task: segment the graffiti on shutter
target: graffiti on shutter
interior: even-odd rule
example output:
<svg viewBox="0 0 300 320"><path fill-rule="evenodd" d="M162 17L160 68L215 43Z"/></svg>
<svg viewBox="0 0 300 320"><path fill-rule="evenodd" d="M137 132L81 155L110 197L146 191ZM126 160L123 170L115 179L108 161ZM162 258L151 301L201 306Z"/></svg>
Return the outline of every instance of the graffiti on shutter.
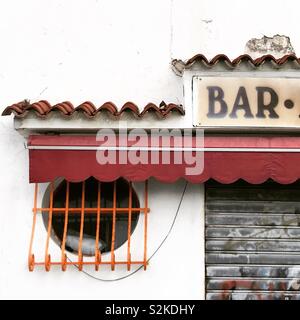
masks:
<svg viewBox="0 0 300 320"><path fill-rule="evenodd" d="M252 185L242 181L229 185L222 185L210 180L206 185L206 299L221 299L233 300L248 299L267 299L300 300L300 182L289 185L280 185L270 181L260 185Z"/></svg>

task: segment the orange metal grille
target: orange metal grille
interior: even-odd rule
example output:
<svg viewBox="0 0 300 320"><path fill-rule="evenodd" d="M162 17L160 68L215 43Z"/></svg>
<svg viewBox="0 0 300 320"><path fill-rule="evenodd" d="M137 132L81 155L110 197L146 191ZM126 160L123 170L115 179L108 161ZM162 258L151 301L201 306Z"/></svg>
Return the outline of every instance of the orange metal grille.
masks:
<svg viewBox="0 0 300 320"><path fill-rule="evenodd" d="M132 208L132 196L133 192L132 183L129 182L129 203L128 208L117 208L117 185L115 180L113 187L113 208L101 208L101 182L98 182L97 197L97 207L93 208L85 208L85 182L82 182L81 203L81 208L69 208L70 188L70 183L66 181L66 206L58 208L53 207L54 187L54 183L50 182L50 203L49 208L37 208L38 198L38 191L39 187L38 183L35 184L33 214L33 221L30 241L28 261L28 267L30 271L34 270L35 266L44 266L46 271L50 271L51 266L61 266L62 271L66 271L68 265L76 265L80 272L84 265L94 265L96 272L101 265L111 265L111 270L115 270L115 265L126 265L129 272L131 269L131 265L143 265L145 271L148 263L147 256L147 240L148 214L150 210L148 207L148 181L145 181L144 188L144 207L136 208ZM131 229L132 213L144 213L144 238L143 259L136 261L131 261ZM85 214L96 213L96 225L95 248L94 257L93 261L85 261L82 252L82 246ZM60 261L52 261L49 252L49 245L52 228L52 215L64 212L65 218L64 222L63 235L61 246L61 256ZM127 261L116 261L115 254L116 222L116 216L120 213L128 213L127 248ZM66 242L68 227L69 216L76 212L80 214L80 227L78 249L78 261L73 261L67 259L66 250ZM48 221L47 234L45 246L45 256L44 261L35 261L35 256L33 253L33 246L36 229L37 216L48 212ZM101 216L104 214L112 214L112 234L110 256L110 261L103 261L99 247L99 239L101 224Z"/></svg>

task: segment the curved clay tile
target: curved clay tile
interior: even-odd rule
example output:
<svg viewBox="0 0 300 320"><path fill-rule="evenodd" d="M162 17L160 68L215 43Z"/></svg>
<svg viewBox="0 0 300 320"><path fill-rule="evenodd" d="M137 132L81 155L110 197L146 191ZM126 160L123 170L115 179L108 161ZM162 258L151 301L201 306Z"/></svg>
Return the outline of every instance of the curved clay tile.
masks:
<svg viewBox="0 0 300 320"><path fill-rule="evenodd" d="M131 111L132 113L138 117L140 117L140 112L138 106L132 102L126 102L121 108L119 112L118 111L118 116L120 116L123 112L127 111Z"/></svg>
<svg viewBox="0 0 300 320"><path fill-rule="evenodd" d="M298 63L300 63L300 59L294 54L289 54L291 55L286 55L281 58L277 59L277 63L281 65L286 63L286 62L290 61L294 62L295 61Z"/></svg>
<svg viewBox="0 0 300 320"><path fill-rule="evenodd" d="M107 102L103 104L97 109L93 103L88 101L81 104L75 108L72 103L67 101L53 105L52 107L48 101L43 100L31 104L27 101L20 102L7 107L3 112L2 115L9 115L13 112L16 117L25 117L32 109L38 117L44 118L53 111L59 111L60 114L64 116L70 117L76 112L82 112L86 117L91 118L95 117L99 113L104 111L116 118L120 117L124 112L129 111L134 115L139 118L143 117L147 112L154 112L159 118L164 118L174 110L175 111L179 112L179 114L184 115L184 110L182 105L168 104L162 101L159 106L153 103L148 103L140 113L140 111L137 105L132 102L126 102L119 111L115 104L111 102Z"/></svg>
<svg viewBox="0 0 300 320"><path fill-rule="evenodd" d="M266 62L272 62L278 65L282 65L280 64L280 60L275 58L273 55L267 54L269 55L265 55L254 60L254 64L255 66L259 66Z"/></svg>
<svg viewBox="0 0 300 320"><path fill-rule="evenodd" d="M89 117L94 117L96 113L97 109L93 103L89 101L87 101L83 103L76 107L74 111L83 111L86 116Z"/></svg>
<svg viewBox="0 0 300 320"><path fill-rule="evenodd" d="M97 113L104 110L109 112L110 113L115 116L117 116L118 110L115 104L111 102L106 102L100 106L97 110Z"/></svg>
<svg viewBox="0 0 300 320"><path fill-rule="evenodd" d="M34 110L38 116L43 117L44 117L50 112L52 107L51 106L49 102L45 100L41 100L41 101L31 104L28 105L28 106L24 109L28 111L30 110Z"/></svg>
<svg viewBox="0 0 300 320"><path fill-rule="evenodd" d="M214 65L220 62L225 62L229 65L232 65L232 62L227 55L223 54L219 54L217 55L211 59L209 63L210 65Z"/></svg>
<svg viewBox="0 0 300 320"><path fill-rule="evenodd" d="M203 60L205 63L205 64L209 65L210 63L208 59L202 54L197 54L191 58L190 59L186 61L185 66L189 66L193 64L194 64L194 62L198 61L202 62Z"/></svg>
<svg viewBox="0 0 300 320"><path fill-rule="evenodd" d="M184 67L187 68L191 67L195 62L200 62L210 67L215 65L220 62L225 62L229 66L233 68L240 64L242 62L247 62L251 63L255 67L260 67L263 63L272 61L276 65L280 66L284 64L289 61L294 61L300 65L300 59L293 54L288 54L280 58L276 58L272 55L267 54L258 58L253 60L250 55L246 54L241 55L236 58L232 60L227 56L223 54L219 54L214 57L209 61L203 54L197 54L188 60L184 63Z"/></svg>
<svg viewBox="0 0 300 320"><path fill-rule="evenodd" d="M161 105L165 103L163 101L158 108L158 106L157 106L153 103L148 103L143 110L140 115L143 116L147 113L150 112L154 111L159 117L163 117L164 115L163 113L164 109L163 111L164 105L162 109L161 106Z"/></svg>
<svg viewBox="0 0 300 320"><path fill-rule="evenodd" d="M68 101L64 101L66 102L59 103L55 105L51 108L51 111L59 110L62 114L67 115L71 115L74 111L74 107L72 103Z"/></svg>
<svg viewBox="0 0 300 320"><path fill-rule="evenodd" d="M184 109L181 105L173 104L174 103L167 104L163 101L162 101L159 106L159 107L152 103L148 103L145 107L143 111L141 112L141 116L148 112L155 112L159 117L164 118L168 116L172 111L176 111L177 112L181 115L184 115L185 113Z"/></svg>
<svg viewBox="0 0 300 320"><path fill-rule="evenodd" d="M166 105L164 113L164 116L170 113L171 112L175 111L182 115L185 115L185 111L183 107L181 106L176 105L176 104L171 103L167 105Z"/></svg>
<svg viewBox="0 0 300 320"><path fill-rule="evenodd" d="M242 54L244 55L241 55L231 61L230 60L228 57L228 63L235 67L236 66L237 66L243 62L247 62L253 64L251 65L255 66L255 62L250 55L246 54Z"/></svg>
<svg viewBox="0 0 300 320"><path fill-rule="evenodd" d="M13 113L16 117L24 117L27 113L25 110L25 109L28 104L29 103L25 100L14 104L7 107L6 107L2 113L3 116L10 115Z"/></svg>

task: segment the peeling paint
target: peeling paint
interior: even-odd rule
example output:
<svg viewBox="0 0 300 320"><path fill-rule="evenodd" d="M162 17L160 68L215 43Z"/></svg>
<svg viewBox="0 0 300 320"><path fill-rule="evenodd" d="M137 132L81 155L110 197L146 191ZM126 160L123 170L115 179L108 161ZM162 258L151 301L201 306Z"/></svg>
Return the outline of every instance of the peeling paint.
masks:
<svg viewBox="0 0 300 320"><path fill-rule="evenodd" d="M263 55L270 54L274 56L275 58L279 58L285 55L290 54L295 54L295 52L289 37L284 35L279 35L277 34L272 37L264 36L261 39L255 38L250 39L246 44L245 49L245 53L250 55L254 59L255 59Z"/></svg>
<svg viewBox="0 0 300 320"><path fill-rule="evenodd" d="M171 62L171 67L174 73L178 76L182 76L185 69L185 63L181 60L177 59L173 59Z"/></svg>

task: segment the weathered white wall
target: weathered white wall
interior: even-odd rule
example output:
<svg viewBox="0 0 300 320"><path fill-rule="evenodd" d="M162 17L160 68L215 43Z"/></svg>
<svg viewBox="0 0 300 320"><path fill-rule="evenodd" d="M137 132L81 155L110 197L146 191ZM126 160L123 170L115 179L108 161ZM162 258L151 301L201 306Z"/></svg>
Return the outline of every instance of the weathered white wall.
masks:
<svg viewBox="0 0 300 320"><path fill-rule="evenodd" d="M142 270L127 279L115 282L104 282L96 280L79 271L75 267L69 266L66 272L62 272L59 267L52 267L49 273L45 272L43 267L36 267L33 272L27 272L27 265L28 245L32 221L31 209L33 188L26 186L28 190L26 194L18 194L18 204L12 206L11 214L4 215L1 225L1 251L0 294L1 298L56 299L148 299L182 299L191 298L198 299L203 297L204 280L203 255L203 243L200 235L203 228L203 219L199 219L203 209L203 186L189 184L172 232L160 250L153 256L146 271ZM159 246L168 232L176 213L184 187L184 181L173 184L161 184L151 179L149 186L149 203L150 209L148 231L148 257L150 257ZM43 261L45 248L46 230L40 215L37 221L33 252L37 261ZM91 266L87 266L82 269L92 276L103 279L113 279L125 276L129 273L124 266L117 266L113 273L108 266L101 267L101 271L97 272ZM143 218L141 215L136 229L132 236L132 260L140 260L143 255ZM60 249L52 240L48 249L53 261L60 261ZM134 186L143 205L143 199L142 183ZM116 259L120 261L124 250L116 249ZM76 256L67 254L72 261L76 260ZM109 260L110 255L105 253L103 260ZM138 267L133 265L131 272ZM6 197L13 192L9 190ZM193 202L194 210L190 209Z"/></svg>
<svg viewBox="0 0 300 320"><path fill-rule="evenodd" d="M130 99L142 107L149 101L183 102L182 79L171 72L170 63L173 58L187 59L200 52L211 57L218 53L224 53L233 58L243 52L246 42L253 37L271 36L278 33L289 36L295 51L299 53L300 41L298 35L298 5L296 1L286 2L283 7L280 0L263 2L258 0L248 2L235 0L196 0L182 1L178 0L128 1L74 0L70 1L46 0L9 0L0 2L0 108L26 98L32 100L47 99L52 103L69 100L76 104L89 99L98 105L109 99L119 105ZM33 186L28 184L28 161L22 138L13 129L12 117L0 117L0 166L1 170L0 191L1 196L0 249L0 298L172 298L203 299L203 257L200 253L203 245L200 232L203 220L203 188L199 186L189 186L181 212L171 236L151 263L148 271L139 273L131 278L120 282L104 283L93 280L76 271L46 273L42 271L27 272L27 259L31 222L31 213ZM160 229L151 228L150 246L152 251L170 226L183 185L182 182L174 185L152 185L150 206L154 207L149 218L157 221L162 216ZM170 188L172 197L166 192Z"/></svg>
<svg viewBox="0 0 300 320"><path fill-rule="evenodd" d="M185 1L173 0L173 26L172 57L184 60L189 58L197 53L202 53L211 58L219 53L223 53L227 55L232 59L243 53L247 42L252 38L260 38L264 36L272 36L277 34L289 36L296 53L300 52L300 43L298 33L298 22L299 16L298 12L299 4L295 1L286 2L283 4L280 0L268 1L262 1L256 0L252 1L228 0L224 1L220 0L189 0Z"/></svg>

